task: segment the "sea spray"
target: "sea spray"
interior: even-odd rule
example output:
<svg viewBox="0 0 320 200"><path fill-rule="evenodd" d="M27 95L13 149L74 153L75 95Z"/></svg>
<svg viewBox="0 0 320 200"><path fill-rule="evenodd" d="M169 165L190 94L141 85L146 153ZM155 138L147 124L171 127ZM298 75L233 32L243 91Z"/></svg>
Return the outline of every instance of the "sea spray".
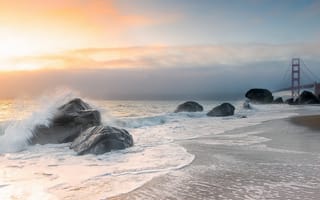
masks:
<svg viewBox="0 0 320 200"><path fill-rule="evenodd" d="M22 101L17 101L16 104L17 104L16 109L14 112L18 115L25 115L26 112L30 115L22 119L18 116L8 123L8 124L4 130L4 132L0 137L0 153L17 152L25 149L28 145L29 141L33 135L33 128L37 125L41 124L42 125L48 126L50 122L56 112L58 107L75 97L74 92L67 90L58 90L49 95L45 95L34 101L37 106L33 111L21 109L24 108Z"/></svg>

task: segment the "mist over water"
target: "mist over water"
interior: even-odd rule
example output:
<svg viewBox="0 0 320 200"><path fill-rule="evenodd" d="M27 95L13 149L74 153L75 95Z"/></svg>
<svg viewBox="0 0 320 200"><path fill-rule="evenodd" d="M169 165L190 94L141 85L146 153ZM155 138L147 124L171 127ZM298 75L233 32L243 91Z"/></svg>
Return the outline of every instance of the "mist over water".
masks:
<svg viewBox="0 0 320 200"><path fill-rule="evenodd" d="M249 89L253 87L267 88L271 90L283 88L290 86L290 81L289 77L283 78L288 68L288 62L260 62L247 64L231 65L193 66L189 65L185 66L160 67L120 69L88 69L70 70L66 69L62 70L43 70L32 72L27 72L12 74L8 74L4 77L0 76L0 80L6 83L6 86L0 86L1 92L0 97L5 98L13 98L26 95L32 97L41 95L44 92L53 90L54 88L66 86L78 91L84 96L90 97L94 99L127 100L183 100L187 99L202 100L235 100L243 98L243 94Z"/></svg>

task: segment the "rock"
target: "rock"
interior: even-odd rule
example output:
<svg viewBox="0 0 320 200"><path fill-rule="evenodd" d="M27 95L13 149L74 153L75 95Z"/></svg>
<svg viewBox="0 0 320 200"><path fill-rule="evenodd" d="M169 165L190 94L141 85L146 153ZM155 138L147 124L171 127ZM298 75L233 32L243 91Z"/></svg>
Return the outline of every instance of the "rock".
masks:
<svg viewBox="0 0 320 200"><path fill-rule="evenodd" d="M266 89L262 89L254 88L256 89L251 89L244 95L251 101L257 103L261 103L265 104L268 103L272 103L273 99L272 93L268 90Z"/></svg>
<svg viewBox="0 0 320 200"><path fill-rule="evenodd" d="M295 104L319 104L320 102L320 101L316 95L315 95L311 92L307 91L303 91L300 95L295 101Z"/></svg>
<svg viewBox="0 0 320 200"><path fill-rule="evenodd" d="M43 125L39 124L33 130L33 137L29 140L30 144L37 144L60 143L64 143L73 141L82 131L90 127L100 125L101 123L101 119L99 111L93 109L87 104L78 98L74 99L58 108L58 109L52 120L50 122L48 126Z"/></svg>
<svg viewBox="0 0 320 200"><path fill-rule="evenodd" d="M58 108L58 110L62 113L74 113L80 111L93 109L88 105L90 104L85 103L82 99L78 98L76 98L72 100Z"/></svg>
<svg viewBox="0 0 320 200"><path fill-rule="evenodd" d="M281 98L283 97L279 97L277 98L272 102L275 104L280 104L284 103L283 99Z"/></svg>
<svg viewBox="0 0 320 200"><path fill-rule="evenodd" d="M73 99L73 100L63 105L57 109L57 111L48 126L42 125L37 125L33 130L33 138L30 139L30 144L37 144L60 143L72 142L70 148L75 150L80 155L89 153L96 154L101 154L112 150L123 149L133 145L133 140L131 135L126 130L108 126L101 126L101 121L100 112L91 108L89 105L80 99Z"/></svg>
<svg viewBox="0 0 320 200"><path fill-rule="evenodd" d="M207 116L217 117L224 116L229 116L234 115L234 113L235 107L229 103L224 103L214 108L210 111L207 114Z"/></svg>
<svg viewBox="0 0 320 200"><path fill-rule="evenodd" d="M285 103L291 105L295 104L294 103L294 99L292 98L290 98L286 100Z"/></svg>
<svg viewBox="0 0 320 200"><path fill-rule="evenodd" d="M192 101L188 101L184 103L179 105L175 111L174 111L175 113L182 112L199 112L203 111L203 106L196 102Z"/></svg>
<svg viewBox="0 0 320 200"><path fill-rule="evenodd" d="M106 126L95 126L89 128L80 134L71 144L70 148L76 151L78 155L89 154L102 154L109 151L113 150L124 149L133 146L133 139L131 135L124 129L119 129L114 127Z"/></svg>

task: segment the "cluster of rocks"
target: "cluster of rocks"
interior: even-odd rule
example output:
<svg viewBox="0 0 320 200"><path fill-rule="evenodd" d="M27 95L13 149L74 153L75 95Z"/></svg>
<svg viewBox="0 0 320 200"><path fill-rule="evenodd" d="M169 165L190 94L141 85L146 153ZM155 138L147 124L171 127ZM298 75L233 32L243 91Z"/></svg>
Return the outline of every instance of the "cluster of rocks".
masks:
<svg viewBox="0 0 320 200"><path fill-rule="evenodd" d="M127 130L109 126L102 125L101 120L101 115L98 110L94 109L80 98L76 98L61 106L57 110L49 121L49 124L38 124L32 129L33 135L29 140L29 144L33 145L36 144L51 144L70 143L70 149L73 149L78 155L89 154L102 154L114 150L124 149L133 146L133 139ZM235 107L229 103L223 103L207 113L208 116L217 117L234 115ZM196 102L192 101L188 101L178 106L175 112L199 112L203 111L203 106Z"/></svg>
<svg viewBox="0 0 320 200"><path fill-rule="evenodd" d="M48 144L71 143L70 148L77 152L80 155L91 153L92 154L101 154L113 150L122 149L133 146L133 137L124 129L108 126L101 125L101 116L99 111L94 109L88 104L79 98L76 98L58 108L48 125L40 124L34 127L32 137L29 141L30 144ZM301 104L320 104L320 98L308 91L303 91L297 99L289 99L284 102L282 98L274 98L271 92L266 89L255 88L249 90L245 95L249 100L244 103L244 107L250 109L250 102L255 103L268 104L272 103L277 104L284 103L296 105ZM234 115L235 107L229 103L223 103L215 107L207 113L207 116L216 117L230 116ZM203 106L196 102L188 101L187 102L180 104L174 112L203 112Z"/></svg>
<svg viewBox="0 0 320 200"><path fill-rule="evenodd" d="M99 111L94 109L82 100L77 98L59 107L53 118L50 121L49 125L40 124L34 127L33 132L33 137L29 140L30 144L55 144L72 142L70 148L76 151L80 155L89 153L94 154L101 154L112 150L123 149L127 147L133 146L133 138L126 130L108 126L103 126L101 123L101 116Z"/></svg>
<svg viewBox="0 0 320 200"><path fill-rule="evenodd" d="M245 101L243 105L245 109L251 109L250 103L267 104L281 104L286 103L291 105L310 104L320 104L320 97L318 97L311 92L307 91L303 91L297 99L289 99L284 101L282 97L274 98L272 92L267 89L257 88L253 88L246 92L245 96L248 100ZM215 107L207 113L207 116L214 117L230 116L234 115L235 108L232 104L228 103L223 103L220 105ZM189 101L179 104L175 111L176 113L181 112L203 112L203 106L198 103L194 101ZM246 116L241 116L244 117Z"/></svg>
<svg viewBox="0 0 320 200"><path fill-rule="evenodd" d="M207 113L207 116L213 117L217 117L228 116L234 115L235 108L232 104L228 103L223 103L220 105L215 107ZM203 111L203 106L196 102L192 101L188 101L179 105L175 111L176 113L181 112L199 112Z"/></svg>
<svg viewBox="0 0 320 200"><path fill-rule="evenodd" d="M287 100L286 99L286 103L291 105L308 104L320 104L320 98L316 96L316 95L309 91L303 91L298 98L294 100L295 99L291 98Z"/></svg>
<svg viewBox="0 0 320 200"><path fill-rule="evenodd" d="M284 101L282 97L279 97L275 99L270 91L266 89L256 88L252 89L251 89L244 95L251 101L249 102L255 103L268 104L272 103L277 104L286 103L292 105L311 104L319 104L320 102L320 98L316 96L316 95L309 91L303 91L298 98L295 99L291 98Z"/></svg>

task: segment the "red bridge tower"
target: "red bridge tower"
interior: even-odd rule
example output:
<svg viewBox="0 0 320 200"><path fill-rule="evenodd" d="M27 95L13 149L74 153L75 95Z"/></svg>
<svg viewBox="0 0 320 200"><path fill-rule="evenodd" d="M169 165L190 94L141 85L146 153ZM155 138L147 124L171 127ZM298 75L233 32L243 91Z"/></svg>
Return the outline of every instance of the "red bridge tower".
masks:
<svg viewBox="0 0 320 200"><path fill-rule="evenodd" d="M300 94L300 58L293 58L292 61L292 82L291 86L292 98L298 98Z"/></svg>

